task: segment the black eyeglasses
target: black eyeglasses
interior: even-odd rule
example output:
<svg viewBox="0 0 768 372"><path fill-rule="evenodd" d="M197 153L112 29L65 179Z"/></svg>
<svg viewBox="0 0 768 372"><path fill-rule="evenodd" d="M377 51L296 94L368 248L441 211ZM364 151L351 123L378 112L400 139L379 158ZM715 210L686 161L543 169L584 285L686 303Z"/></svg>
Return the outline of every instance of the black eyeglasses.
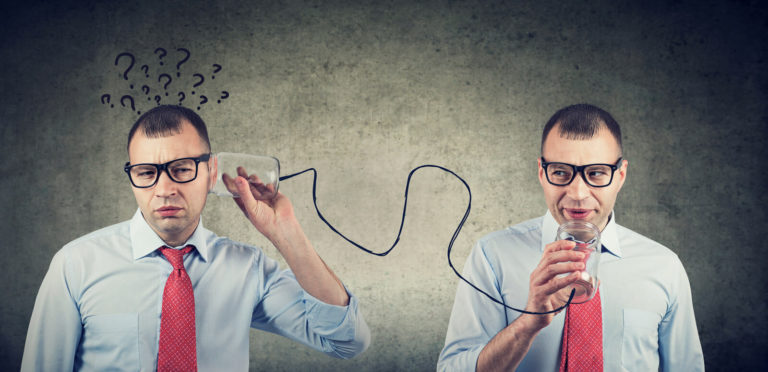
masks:
<svg viewBox="0 0 768 372"><path fill-rule="evenodd" d="M211 158L211 153L197 157L183 158L178 159L162 164L143 163L132 165L128 162L124 165L124 170L128 175L130 180L134 187L141 188L148 188L153 186L158 182L161 172L165 171L171 180L178 183L185 183L190 182L196 179L198 171L198 166L200 162L206 162Z"/></svg>
<svg viewBox="0 0 768 372"><path fill-rule="evenodd" d="M618 168L622 160L621 156L615 164L590 164L579 166L566 163L554 162L547 162L542 156L541 163L544 170L548 182L553 185L558 186L566 186L570 184L578 173L580 173L585 182L590 186L595 187L605 187L611 184L614 173Z"/></svg>

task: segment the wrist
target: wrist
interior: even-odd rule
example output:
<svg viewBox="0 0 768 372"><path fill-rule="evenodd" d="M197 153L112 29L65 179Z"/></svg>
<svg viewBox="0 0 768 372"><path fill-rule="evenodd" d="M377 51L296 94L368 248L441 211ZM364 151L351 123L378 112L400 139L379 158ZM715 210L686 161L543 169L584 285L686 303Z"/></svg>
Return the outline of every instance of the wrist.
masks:
<svg viewBox="0 0 768 372"><path fill-rule="evenodd" d="M284 255L289 251L294 252L302 247L308 247L309 243L300 226L295 220L293 221L284 221L279 224L267 234L264 234L276 248Z"/></svg>
<svg viewBox="0 0 768 372"><path fill-rule="evenodd" d="M545 327L550 323L546 320L551 317L546 315L522 314L513 323L515 326L515 334L517 334L524 338L533 338Z"/></svg>

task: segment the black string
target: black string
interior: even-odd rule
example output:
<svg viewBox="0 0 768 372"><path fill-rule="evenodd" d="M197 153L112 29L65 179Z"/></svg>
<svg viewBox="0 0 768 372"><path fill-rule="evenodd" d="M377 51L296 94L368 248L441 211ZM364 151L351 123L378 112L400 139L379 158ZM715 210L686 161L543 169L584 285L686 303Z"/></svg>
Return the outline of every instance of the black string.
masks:
<svg viewBox="0 0 768 372"><path fill-rule="evenodd" d="M451 254L453 245L470 213L472 196L470 188L466 181L449 169L436 165L427 164L416 167L409 173L406 184L403 211L400 226L395 240L391 247L385 251L381 252L374 252L364 247L348 238L329 223L319 210L317 203L316 189L317 183L317 172L315 168L311 168L292 174L280 177L280 182L310 171L313 171L313 181L312 194L314 206L319 217L331 230L351 244L360 249L370 254L378 256L385 256L390 253L399 242L403 227L406 214L408 195L411 179L414 173L418 170L424 168L436 168L446 172L452 175L462 182L468 193L469 198L467 208L460 222L454 232L449 243L447 251L447 255L449 266L459 278L494 302L506 308L522 313L536 315L544 315L558 312L569 306L575 294L575 289L572 290L568 300L564 305L554 310L543 312L535 312L518 309L507 305L503 302L498 300L488 293L478 287L460 274L451 261Z"/></svg>

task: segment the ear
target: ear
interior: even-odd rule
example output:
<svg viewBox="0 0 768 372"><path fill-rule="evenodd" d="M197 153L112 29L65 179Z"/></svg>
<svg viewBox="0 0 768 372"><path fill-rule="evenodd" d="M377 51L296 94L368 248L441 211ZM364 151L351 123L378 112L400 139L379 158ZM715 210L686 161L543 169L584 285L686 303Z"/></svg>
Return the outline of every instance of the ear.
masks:
<svg viewBox="0 0 768 372"><path fill-rule="evenodd" d="M619 166L614 177L618 179L613 180L615 181L613 182L618 181L618 189L620 190L626 180L628 168L628 160L624 159L623 158L620 166Z"/></svg>
<svg viewBox="0 0 768 372"><path fill-rule="evenodd" d="M541 184L543 188L548 182L544 173L544 169L542 166L542 159L540 156L538 159L537 157L538 173L538 177Z"/></svg>
<svg viewBox="0 0 768 372"><path fill-rule="evenodd" d="M218 177L218 157L215 155L211 155L211 159L209 161L209 186L208 191L211 192L216 184Z"/></svg>

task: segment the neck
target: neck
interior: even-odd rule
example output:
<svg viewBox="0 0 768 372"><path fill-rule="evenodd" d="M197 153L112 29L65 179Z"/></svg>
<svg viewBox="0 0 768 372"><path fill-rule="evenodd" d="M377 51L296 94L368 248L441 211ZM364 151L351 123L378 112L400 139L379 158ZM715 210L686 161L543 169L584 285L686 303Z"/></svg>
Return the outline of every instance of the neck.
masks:
<svg viewBox="0 0 768 372"><path fill-rule="evenodd" d="M197 222L195 223L186 230L177 232L171 231L158 231L155 227L150 224L148 224L150 227L165 244L169 247L175 247L180 246L186 243L191 237L195 231L200 221L198 216Z"/></svg>
<svg viewBox="0 0 768 372"><path fill-rule="evenodd" d="M190 235L183 239L175 239L163 238L161 235L161 238L165 244L169 247L175 247L183 245L188 240L191 235L190 233Z"/></svg>

